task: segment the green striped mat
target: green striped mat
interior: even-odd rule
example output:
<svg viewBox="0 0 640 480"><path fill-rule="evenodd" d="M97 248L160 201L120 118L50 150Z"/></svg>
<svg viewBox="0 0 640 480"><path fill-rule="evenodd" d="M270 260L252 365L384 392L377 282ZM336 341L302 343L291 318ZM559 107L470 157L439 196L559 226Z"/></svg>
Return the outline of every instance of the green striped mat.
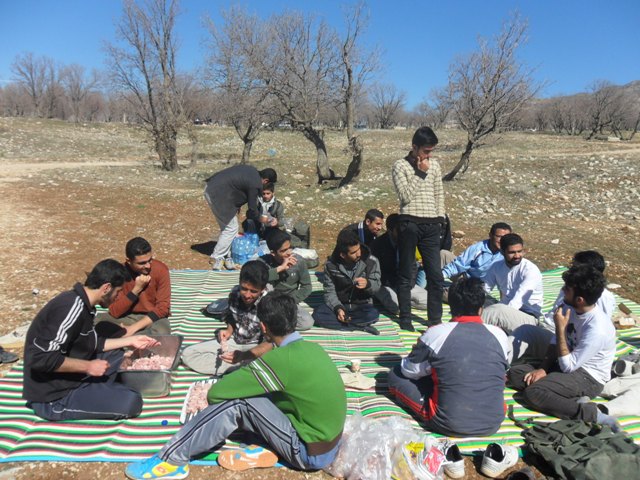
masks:
<svg viewBox="0 0 640 480"><path fill-rule="evenodd" d="M180 367L173 374L170 396L146 400L141 417L122 421L77 421L61 423L46 422L34 416L21 397L23 368L20 362L0 382L0 462L23 461L132 461L156 452L179 427L179 416L186 393L192 382L207 378ZM377 386L369 391L347 390L349 414L358 413L368 417L402 416L421 428L415 420L389 398L387 388L387 370L409 352L419 334L402 331L390 320L383 315L377 325L381 333L377 336L355 332L339 332L316 328L302 334L308 341L320 342L342 372L354 357L362 360L362 374L376 378ZM199 310L214 299L226 297L230 289L238 280L237 272L188 271L171 271L172 289L172 327L174 332L185 337L184 345L189 345L209 338L215 328L221 326L220 322L203 316ZM488 443L497 441L518 446L523 444L519 429L507 418L498 433L490 437L456 439L464 453L470 453L484 448ZM545 307L551 306L562 283L560 269L544 273ZM634 350L633 345L640 346L640 328L623 331L617 352L621 354ZM513 405L516 419L535 417L545 421L553 419L524 409L512 400L512 390L505 390L505 403ZM622 417L621 424L640 444L640 417ZM308 301L310 310L322 301L322 285L313 277L314 291ZM640 315L640 306L619 298L635 312ZM451 318L445 304L445 321ZM226 446L233 447L237 442L229 441ZM416 321L415 325L419 330L424 328ZM424 312L417 312L419 317L425 318ZM204 462L215 460L214 454Z"/></svg>

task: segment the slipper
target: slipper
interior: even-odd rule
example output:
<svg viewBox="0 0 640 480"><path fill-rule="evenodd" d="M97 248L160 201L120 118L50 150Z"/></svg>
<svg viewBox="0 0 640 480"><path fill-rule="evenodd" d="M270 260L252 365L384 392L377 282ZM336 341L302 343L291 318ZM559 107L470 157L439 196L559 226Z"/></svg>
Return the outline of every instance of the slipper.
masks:
<svg viewBox="0 0 640 480"><path fill-rule="evenodd" d="M6 351L4 349L0 350L0 363L11 363L15 362L19 359L18 355L15 354L11 352Z"/></svg>
<svg viewBox="0 0 640 480"><path fill-rule="evenodd" d="M358 372L357 373L349 372L346 373L342 373L340 374L344 384L346 388L347 387L358 390L368 390L374 387L377 381L373 378L367 377Z"/></svg>
<svg viewBox="0 0 640 480"><path fill-rule="evenodd" d="M277 463L278 457L272 452L257 445L250 445L241 450L225 451L220 453L217 460L219 465L224 468L233 471L241 471L254 468L265 468L272 467Z"/></svg>

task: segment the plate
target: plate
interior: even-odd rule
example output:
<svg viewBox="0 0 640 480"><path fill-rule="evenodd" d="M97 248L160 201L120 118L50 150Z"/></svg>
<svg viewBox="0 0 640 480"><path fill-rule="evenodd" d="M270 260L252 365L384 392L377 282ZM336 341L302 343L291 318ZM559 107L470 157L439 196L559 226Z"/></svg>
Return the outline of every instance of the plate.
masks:
<svg viewBox="0 0 640 480"><path fill-rule="evenodd" d="M184 401L179 420L181 424L184 424L191 420L199 412L191 413L187 413L187 409L188 401L194 389L197 385L205 385L210 388L210 387L219 380L216 378L211 378L211 379L199 381L195 382L190 386Z"/></svg>

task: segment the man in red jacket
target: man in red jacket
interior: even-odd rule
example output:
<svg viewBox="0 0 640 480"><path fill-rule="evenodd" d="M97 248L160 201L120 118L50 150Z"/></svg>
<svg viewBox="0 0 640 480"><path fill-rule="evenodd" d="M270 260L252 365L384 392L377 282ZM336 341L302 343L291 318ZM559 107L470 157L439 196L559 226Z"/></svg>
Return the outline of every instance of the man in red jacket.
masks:
<svg viewBox="0 0 640 480"><path fill-rule="evenodd" d="M152 248L148 241L141 237L135 237L127 242L125 250L126 256L125 265L132 279L124 284L122 292L118 297L109 307L109 311L99 314L96 319L96 329L102 335L113 337L128 336L139 333L151 335L166 335L171 333L169 318L171 292L170 277L168 267L163 263L153 257Z"/></svg>

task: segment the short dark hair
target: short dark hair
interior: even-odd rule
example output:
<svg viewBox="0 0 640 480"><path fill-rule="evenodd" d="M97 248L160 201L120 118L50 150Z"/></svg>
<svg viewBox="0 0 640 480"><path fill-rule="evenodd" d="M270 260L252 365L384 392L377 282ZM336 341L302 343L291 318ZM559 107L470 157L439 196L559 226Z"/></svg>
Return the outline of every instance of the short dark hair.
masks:
<svg viewBox="0 0 640 480"><path fill-rule="evenodd" d="M348 252L349 248L360 243L360 239L355 231L347 229L341 231L338 235L336 243L336 249L339 254L345 254Z"/></svg>
<svg viewBox="0 0 640 480"><path fill-rule="evenodd" d="M257 308L257 314L258 318L266 327L272 335L281 337L294 332L297 320L297 306L295 300L288 294L282 292L270 291L261 300Z"/></svg>
<svg viewBox="0 0 640 480"><path fill-rule="evenodd" d="M125 254L128 259L133 259L137 256L146 254L152 251L152 248L149 242L145 239L141 237L135 237L128 241L125 248Z"/></svg>
<svg viewBox="0 0 640 480"><path fill-rule="evenodd" d="M276 183L277 181L277 172L272 168L266 168L264 169L259 171L259 174L262 179L267 179L269 183Z"/></svg>
<svg viewBox="0 0 640 480"><path fill-rule="evenodd" d="M383 219L384 219L384 215L380 210L376 209L371 209L366 212L365 216L365 220L373 221L378 218Z"/></svg>
<svg viewBox="0 0 640 480"><path fill-rule="evenodd" d="M392 213L387 216L385 224L387 232L388 231L392 231L397 226L399 218L399 214L397 213Z"/></svg>
<svg viewBox="0 0 640 480"><path fill-rule="evenodd" d="M272 182L267 182L267 183L263 185L263 191L268 190L274 192L275 192L275 184Z"/></svg>
<svg viewBox="0 0 640 480"><path fill-rule="evenodd" d="M114 288L122 286L126 282L130 280L131 276L123 264L113 259L105 259L96 264L88 275L85 281L84 286L91 289L98 289L103 285L108 283Z"/></svg>
<svg viewBox="0 0 640 480"><path fill-rule="evenodd" d="M485 293L482 280L475 278L461 276L453 283L448 292L448 299L452 317L463 316L474 316L478 315L480 308L484 305L485 299Z"/></svg>
<svg viewBox="0 0 640 480"><path fill-rule="evenodd" d="M510 225L504 222L497 222L492 225L490 231L489 235L492 236L500 229L501 230L507 230L512 233L512 229Z"/></svg>
<svg viewBox="0 0 640 480"><path fill-rule="evenodd" d="M602 294L607 284L606 280L602 272L590 265L582 264L578 265L574 265L568 270L564 272L562 276L565 286L572 288L576 297L582 297L588 306L595 304Z"/></svg>
<svg viewBox="0 0 640 480"><path fill-rule="evenodd" d="M505 253L508 247L515 245L520 244L524 245L524 242L521 236L515 233L510 233L501 237L500 245L500 249L503 254Z"/></svg>
<svg viewBox="0 0 640 480"><path fill-rule="evenodd" d="M434 146L438 144L438 139L435 133L429 126L423 126L418 128L414 134L412 140L412 144L418 147L429 146Z"/></svg>
<svg viewBox="0 0 640 480"><path fill-rule="evenodd" d="M593 267L603 274L606 267L606 263L604 258L599 252L592 250L586 251L581 251L574 254L572 261L572 265L589 265Z"/></svg>
<svg viewBox="0 0 640 480"><path fill-rule="evenodd" d="M245 263L240 270L239 281L241 283L247 282L256 287L261 289L265 288L268 282L268 268L266 264L259 260L252 260Z"/></svg>
<svg viewBox="0 0 640 480"><path fill-rule="evenodd" d="M290 241L291 239L290 235L282 230L274 229L268 234L266 239L269 250L274 251L279 250L286 241Z"/></svg>

